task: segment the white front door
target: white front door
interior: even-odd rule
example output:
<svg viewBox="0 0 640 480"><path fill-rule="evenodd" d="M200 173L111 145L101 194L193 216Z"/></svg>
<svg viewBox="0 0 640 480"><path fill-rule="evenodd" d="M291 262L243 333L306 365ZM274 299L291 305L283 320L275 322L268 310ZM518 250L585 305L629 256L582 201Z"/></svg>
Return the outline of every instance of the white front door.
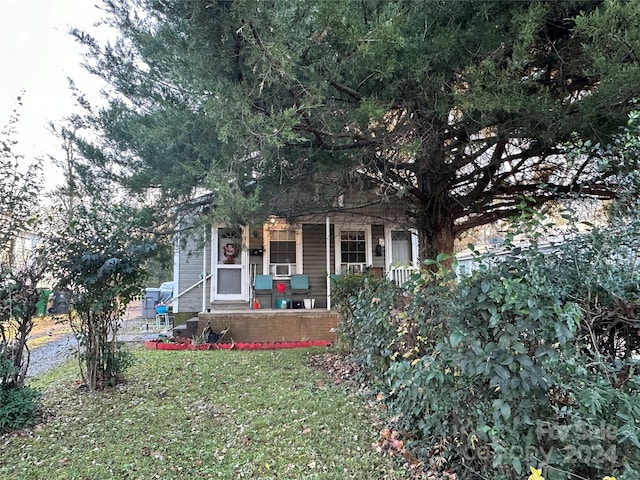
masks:
<svg viewBox="0 0 640 480"><path fill-rule="evenodd" d="M248 246L246 229L242 227L213 227L212 236L212 267L211 296L212 302L223 300L230 301L248 301L249 294L248 281L248 271L247 267L249 258L247 244Z"/></svg>

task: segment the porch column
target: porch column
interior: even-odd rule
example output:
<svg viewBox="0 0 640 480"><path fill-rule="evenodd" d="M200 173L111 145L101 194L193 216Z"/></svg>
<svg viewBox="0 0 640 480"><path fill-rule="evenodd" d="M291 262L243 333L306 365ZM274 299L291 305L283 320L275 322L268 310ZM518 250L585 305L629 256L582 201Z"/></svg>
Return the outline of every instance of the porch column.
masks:
<svg viewBox="0 0 640 480"><path fill-rule="evenodd" d="M330 220L328 216L326 217L325 234L326 255L327 287L327 310L331 310L331 275L330 246Z"/></svg>
<svg viewBox="0 0 640 480"><path fill-rule="evenodd" d="M206 298L207 286L206 269L206 265L207 241L206 243L207 235L207 227L205 224L204 229L204 235L203 244L204 242L203 251L203 259L202 280L203 284L202 299L202 308L201 312L205 313L206 309Z"/></svg>

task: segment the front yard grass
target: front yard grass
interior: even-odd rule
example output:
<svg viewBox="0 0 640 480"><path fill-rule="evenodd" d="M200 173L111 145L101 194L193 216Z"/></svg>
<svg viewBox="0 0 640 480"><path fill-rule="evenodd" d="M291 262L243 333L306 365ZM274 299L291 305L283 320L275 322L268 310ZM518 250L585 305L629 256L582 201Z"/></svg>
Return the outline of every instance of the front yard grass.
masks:
<svg viewBox="0 0 640 480"><path fill-rule="evenodd" d="M320 371L307 366L307 355L324 350L293 349L269 351L180 351L172 352L135 350L136 362L127 372L127 383L106 392L94 394L78 389L73 362L31 382L43 390L44 421L31 429L0 437L0 478L5 479L184 479L233 478L288 479L403 478L405 473L393 465L393 459L381 456L371 446L379 437L375 411L365 398L344 387L335 385Z"/></svg>

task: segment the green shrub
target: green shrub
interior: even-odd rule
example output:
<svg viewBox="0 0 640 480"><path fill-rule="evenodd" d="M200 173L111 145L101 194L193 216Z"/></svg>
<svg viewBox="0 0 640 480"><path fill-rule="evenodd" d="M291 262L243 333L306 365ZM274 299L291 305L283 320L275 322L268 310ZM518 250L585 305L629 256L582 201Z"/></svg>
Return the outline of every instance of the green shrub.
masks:
<svg viewBox="0 0 640 480"><path fill-rule="evenodd" d="M586 348L582 334L583 312L567 288L559 288L559 268L535 250L525 256L517 250L489 268L483 268L460 280L451 304L438 313L445 328L431 330L435 346L421 353L419 357L394 362L387 373L390 409L400 416L401 426L414 432L420 440L416 444L424 458L447 465L464 478L516 479L522 476L528 465L552 465L544 476L549 480L569 478L567 472L587 478L600 478L615 471L631 474L631 465L638 463L638 428L635 419L640 410L636 377L626 376L624 386L613 381L631 365L610 363L594 367L595 358ZM423 298L414 295L415 310L426 305Z"/></svg>
<svg viewBox="0 0 640 480"><path fill-rule="evenodd" d="M638 269L638 259L639 253L637 243L640 236L640 222L634 222L619 222L613 227L593 228L589 235L578 236L571 242L563 246L559 255L548 259L548 267L559 273L553 279L554 287L563 291L567 297L578 304L583 313L583 320L580 333L583 339L582 345L589 350L594 357L625 362L640 354L640 332L638 319L640 315L640 269Z"/></svg>
<svg viewBox="0 0 640 480"><path fill-rule="evenodd" d="M396 328L388 319L389 312L393 310L398 290L394 284L386 280L380 280L369 274L353 274L337 275L332 283L332 299L337 302L337 307L341 314L339 333L340 345L351 353L359 363L367 367L370 373L379 373L385 371L388 366L388 360L390 349L396 336Z"/></svg>
<svg viewBox="0 0 640 480"><path fill-rule="evenodd" d="M121 380L124 358L118 350L117 335L126 307L140 292L140 286L146 277L144 263L157 250L157 243L149 234L146 212L123 205L100 205L90 208L79 206L75 209L72 222L65 226L65 230L52 238L52 252L48 259L58 281L57 288L68 290L74 310L69 317L69 322L79 341L80 349L80 365L82 376L90 390L95 391L114 384Z"/></svg>
<svg viewBox="0 0 640 480"><path fill-rule="evenodd" d="M109 343L109 347L99 351L93 349L81 348L77 355L82 365L96 365L96 379L101 388L114 386L124 381L124 373L135 362L135 357L125 343L113 341ZM87 342L88 337L80 334L76 334L80 347L85 347Z"/></svg>
<svg viewBox="0 0 640 480"><path fill-rule="evenodd" d="M8 387L6 388L0 388L0 434L23 428L31 425L36 422L40 396L38 391L28 387ZM0 376L5 375L10 375L11 370L16 369L10 360L4 358L0 358Z"/></svg>
<svg viewBox="0 0 640 480"><path fill-rule="evenodd" d="M451 273L443 269L417 277L404 295L393 289L366 282L356 295L350 296L350 335L362 362L373 373L370 377L384 380L389 410L398 420L397 430L411 432L411 448L420 458L435 468L449 469L465 479L485 478L488 471L492 479L523 479L529 465L545 467L546 480L570 479L570 473L588 479L623 473L629 478L637 478L632 466L640 464L638 383L634 373L637 366L632 357L605 357L585 339L586 322L581 294L587 296L589 290L575 281L569 289L571 269L559 251L552 258L539 253L534 246L528 253L514 249L502 259L490 259L471 275L454 282Z"/></svg>

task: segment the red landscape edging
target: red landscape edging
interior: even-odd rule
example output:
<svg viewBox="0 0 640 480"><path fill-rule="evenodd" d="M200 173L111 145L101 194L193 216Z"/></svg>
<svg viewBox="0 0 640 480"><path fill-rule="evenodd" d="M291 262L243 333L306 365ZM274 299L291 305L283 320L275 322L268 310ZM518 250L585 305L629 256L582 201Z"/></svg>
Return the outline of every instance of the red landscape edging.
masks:
<svg viewBox="0 0 640 480"><path fill-rule="evenodd" d="M326 347L332 344L327 340L304 341L265 342L245 342L233 343L211 344L201 344L166 342L159 340L145 340L145 349L162 350L255 350L268 350L290 348Z"/></svg>

